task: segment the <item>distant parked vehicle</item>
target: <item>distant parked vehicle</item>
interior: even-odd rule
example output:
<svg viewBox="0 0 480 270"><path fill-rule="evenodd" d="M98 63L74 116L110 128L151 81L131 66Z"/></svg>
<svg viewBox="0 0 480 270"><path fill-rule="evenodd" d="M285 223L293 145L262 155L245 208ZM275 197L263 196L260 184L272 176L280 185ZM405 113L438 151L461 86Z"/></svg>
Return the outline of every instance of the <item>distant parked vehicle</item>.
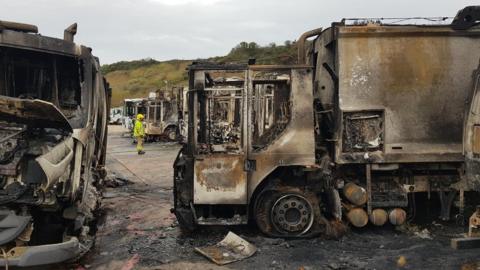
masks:
<svg viewBox="0 0 480 270"><path fill-rule="evenodd" d="M130 131L133 129L133 124L135 120L136 115L139 113L145 114L146 111L144 106L142 106L143 98L137 98L133 99L125 99L123 105L123 114L121 122L122 122L122 126Z"/></svg>
<svg viewBox="0 0 480 270"><path fill-rule="evenodd" d="M122 124L123 112L123 107L116 107L110 109L110 116L109 123L111 124L115 124L119 125Z"/></svg>

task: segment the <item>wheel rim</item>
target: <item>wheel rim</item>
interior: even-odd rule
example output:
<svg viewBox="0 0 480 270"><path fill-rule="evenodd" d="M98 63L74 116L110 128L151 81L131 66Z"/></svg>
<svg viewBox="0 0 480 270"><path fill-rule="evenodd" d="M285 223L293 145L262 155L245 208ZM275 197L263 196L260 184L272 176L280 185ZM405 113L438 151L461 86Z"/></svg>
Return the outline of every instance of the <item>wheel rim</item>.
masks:
<svg viewBox="0 0 480 270"><path fill-rule="evenodd" d="M284 234L291 234L300 235L309 231L313 224L314 219L313 208L307 198L297 194L288 194L283 196L282 196L275 201L271 210L271 222L277 231Z"/></svg>
<svg viewBox="0 0 480 270"><path fill-rule="evenodd" d="M176 138L176 132L174 131L170 131L168 134L169 139L172 141L174 141Z"/></svg>

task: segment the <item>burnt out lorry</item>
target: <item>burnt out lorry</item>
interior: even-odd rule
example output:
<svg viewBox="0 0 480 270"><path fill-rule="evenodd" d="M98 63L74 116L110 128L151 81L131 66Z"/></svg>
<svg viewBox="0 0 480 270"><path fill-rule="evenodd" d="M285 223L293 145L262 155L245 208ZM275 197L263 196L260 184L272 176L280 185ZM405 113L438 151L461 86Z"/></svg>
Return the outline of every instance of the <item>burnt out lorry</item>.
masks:
<svg viewBox="0 0 480 270"><path fill-rule="evenodd" d="M178 106L179 98L176 93L181 92L175 87L168 91L167 90L161 91L151 92L148 99L144 99L143 104L146 109L144 123L145 127L146 141L162 141L160 140L176 141L178 136Z"/></svg>
<svg viewBox="0 0 480 270"><path fill-rule="evenodd" d="M99 194L96 189L105 176L105 152L107 140L107 128L111 91L100 71L99 60L91 54L91 49L73 42L77 29L76 23L65 30L63 40L40 35L36 26L10 22L0 21L0 250L0 266L32 266L56 263L75 258L85 253L94 244L95 226L94 210L98 207Z"/></svg>
<svg viewBox="0 0 480 270"><path fill-rule="evenodd" d="M346 221L357 228L368 225L402 224L426 207L426 203L414 200L418 196L426 194L428 199L436 201L438 214L442 220L463 219L466 193L479 191L480 167L480 130L478 82L478 69L480 53L479 7L468 7L460 11L451 23L415 24L386 23L380 20L343 20L325 29L316 29L301 35L298 41L298 65L278 66L194 63L189 67L188 118L188 142L180 151L174 165L174 212L183 227L191 229L198 225L246 224L253 220L262 232L273 237L310 236L325 233Z"/></svg>

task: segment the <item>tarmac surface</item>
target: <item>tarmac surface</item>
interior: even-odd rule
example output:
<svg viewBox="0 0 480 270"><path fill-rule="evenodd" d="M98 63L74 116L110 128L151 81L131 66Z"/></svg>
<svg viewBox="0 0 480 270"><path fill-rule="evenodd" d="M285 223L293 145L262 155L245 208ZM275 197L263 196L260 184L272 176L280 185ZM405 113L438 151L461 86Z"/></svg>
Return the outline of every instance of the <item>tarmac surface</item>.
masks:
<svg viewBox="0 0 480 270"><path fill-rule="evenodd" d="M115 178L120 186L107 188L103 192L102 206L100 213L96 245L92 250L77 263L61 265L67 269L200 269L356 269L480 269L480 249L462 250L458 251L450 248L450 238L461 236L466 228L452 224L428 223L421 226L407 226L402 229L392 227L353 229L340 239L334 240L319 238L296 240L273 239L264 237L254 226L246 226L203 228L193 233L183 233L178 226L174 215L169 212L172 205L172 163L181 147L176 143L157 143L145 144L146 155L138 156L130 138L123 135L124 131L120 126L110 126L107 163L110 178ZM256 254L244 260L223 266L218 266L197 253L193 248L217 243L231 230L256 246L258 250Z"/></svg>

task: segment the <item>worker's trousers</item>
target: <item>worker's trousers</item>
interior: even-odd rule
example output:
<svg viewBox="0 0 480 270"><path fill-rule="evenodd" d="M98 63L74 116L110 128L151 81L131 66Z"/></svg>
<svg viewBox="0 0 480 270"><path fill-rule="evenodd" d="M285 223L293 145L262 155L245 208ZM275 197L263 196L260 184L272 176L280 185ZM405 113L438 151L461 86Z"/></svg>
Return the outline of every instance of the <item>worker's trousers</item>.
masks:
<svg viewBox="0 0 480 270"><path fill-rule="evenodd" d="M138 152L143 151L143 144L144 138L142 137L136 137L137 141L137 144L136 148Z"/></svg>

